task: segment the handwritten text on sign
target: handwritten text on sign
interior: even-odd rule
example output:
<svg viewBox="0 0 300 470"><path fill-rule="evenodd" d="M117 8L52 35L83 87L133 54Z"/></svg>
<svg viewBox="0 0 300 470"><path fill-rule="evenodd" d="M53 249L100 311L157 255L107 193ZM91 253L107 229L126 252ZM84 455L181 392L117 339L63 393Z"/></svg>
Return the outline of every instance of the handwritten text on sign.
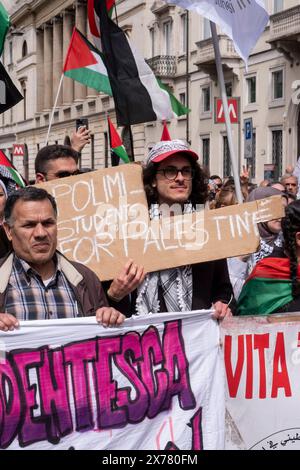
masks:
<svg viewBox="0 0 300 470"><path fill-rule="evenodd" d="M87 265L98 274L102 280L111 279L119 272L128 258L132 258L149 272L182 265L246 254L256 251L259 242L257 222L282 217L283 211L280 197L273 198L211 211L204 210L203 206L197 208L196 213L172 216L150 221L141 175L141 168L136 165L126 165L108 169L77 176L49 182L41 185L56 197L59 211L58 220L58 249L70 259ZM178 214L181 210L181 206L175 205L169 208L169 214Z"/></svg>

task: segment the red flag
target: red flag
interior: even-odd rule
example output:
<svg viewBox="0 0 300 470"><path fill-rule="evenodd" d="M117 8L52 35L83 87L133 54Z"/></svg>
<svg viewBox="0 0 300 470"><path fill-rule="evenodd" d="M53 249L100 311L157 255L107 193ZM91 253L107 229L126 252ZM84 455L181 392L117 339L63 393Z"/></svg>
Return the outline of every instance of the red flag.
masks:
<svg viewBox="0 0 300 470"><path fill-rule="evenodd" d="M161 141L168 141L172 140L170 136L169 131L167 126L166 121L163 121L163 130L161 138Z"/></svg>

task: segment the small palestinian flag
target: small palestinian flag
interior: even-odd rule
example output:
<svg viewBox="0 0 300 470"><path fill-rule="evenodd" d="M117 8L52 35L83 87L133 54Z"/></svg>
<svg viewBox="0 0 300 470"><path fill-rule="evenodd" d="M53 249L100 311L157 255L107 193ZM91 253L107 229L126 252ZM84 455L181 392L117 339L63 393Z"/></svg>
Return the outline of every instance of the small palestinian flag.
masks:
<svg viewBox="0 0 300 470"><path fill-rule="evenodd" d="M78 29L74 28L71 40L67 54L63 70L64 75L89 87L95 89L99 92L103 92L111 96L112 96L112 92L106 68L103 61L101 52L94 47L81 33Z"/></svg>
<svg viewBox="0 0 300 470"><path fill-rule="evenodd" d="M163 130L161 138L161 141L168 141L172 140L170 136L170 134L166 123L164 120L163 125Z"/></svg>
<svg viewBox="0 0 300 470"><path fill-rule="evenodd" d="M2 169L6 172L0 172L3 176L13 180L19 187L24 187L26 186L24 180L6 156L2 150L0 150L0 166L5 167Z"/></svg>
<svg viewBox="0 0 300 470"><path fill-rule="evenodd" d="M112 157L117 156L118 160L113 166L117 166L119 162L119 158L120 159L122 159L124 163L130 163L130 160L123 144L122 141L115 128L109 117L108 118L108 124L109 132L110 144L112 155ZM113 157L112 160L113 162Z"/></svg>
<svg viewBox="0 0 300 470"><path fill-rule="evenodd" d="M290 277L290 260L287 258L275 258L269 257L259 261L246 281L241 292L238 302L238 315L257 315L270 314L278 311L279 309L293 300L292 291L292 283ZM300 267L298 264L298 277L300 280Z"/></svg>

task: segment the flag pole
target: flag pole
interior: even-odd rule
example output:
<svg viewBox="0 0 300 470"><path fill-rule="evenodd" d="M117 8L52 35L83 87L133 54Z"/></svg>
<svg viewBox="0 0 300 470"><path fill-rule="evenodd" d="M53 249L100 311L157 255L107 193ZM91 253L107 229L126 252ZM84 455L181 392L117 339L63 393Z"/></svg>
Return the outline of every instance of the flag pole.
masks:
<svg viewBox="0 0 300 470"><path fill-rule="evenodd" d="M217 34L216 26L214 22L210 21L210 24L215 55L218 78L222 101L224 113L227 136L230 156L235 186L235 190L238 202L239 203L243 203L243 198L241 188L238 168L236 155L234 149L230 119L228 104L225 86L224 76L223 72L218 39Z"/></svg>
<svg viewBox="0 0 300 470"><path fill-rule="evenodd" d="M60 91L62 86L64 75L64 73L62 73L60 80L56 97L55 102L53 107L49 124L46 140L46 145L47 147L48 143L50 133L53 120L55 110L56 110L58 100Z"/></svg>

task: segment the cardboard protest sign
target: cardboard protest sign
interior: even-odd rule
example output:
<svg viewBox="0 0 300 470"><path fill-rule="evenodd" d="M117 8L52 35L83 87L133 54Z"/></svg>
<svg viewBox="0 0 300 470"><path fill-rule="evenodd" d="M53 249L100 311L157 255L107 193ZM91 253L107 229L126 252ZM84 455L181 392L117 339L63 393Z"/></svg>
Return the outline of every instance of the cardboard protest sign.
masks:
<svg viewBox="0 0 300 470"><path fill-rule="evenodd" d="M300 392L300 377L299 373L300 361L300 314L273 315L268 316L246 317L234 317L225 319L221 324L221 335L223 347L226 375L226 449L281 450L300 450L300 412L299 408Z"/></svg>
<svg viewBox="0 0 300 470"><path fill-rule="evenodd" d="M53 450L141 450L189 450L220 449L224 448L224 376L219 344L219 328L217 322L212 319L210 311L195 312L176 314L156 314L126 320L122 327L115 329L106 329L96 323L95 317L83 318L21 322L20 329L9 333L0 332L0 449Z"/></svg>
<svg viewBox="0 0 300 470"><path fill-rule="evenodd" d="M248 254L257 250L259 242L257 222L283 217L283 209L280 196L210 211L201 206L192 214L169 216L180 213L181 206L164 207L164 218L150 221L141 175L141 166L128 164L121 166L48 182L39 186L48 190L56 199L59 208L58 225L58 249L69 258L89 266L103 280L111 279L123 268L127 259L131 258L148 272L211 260Z"/></svg>

